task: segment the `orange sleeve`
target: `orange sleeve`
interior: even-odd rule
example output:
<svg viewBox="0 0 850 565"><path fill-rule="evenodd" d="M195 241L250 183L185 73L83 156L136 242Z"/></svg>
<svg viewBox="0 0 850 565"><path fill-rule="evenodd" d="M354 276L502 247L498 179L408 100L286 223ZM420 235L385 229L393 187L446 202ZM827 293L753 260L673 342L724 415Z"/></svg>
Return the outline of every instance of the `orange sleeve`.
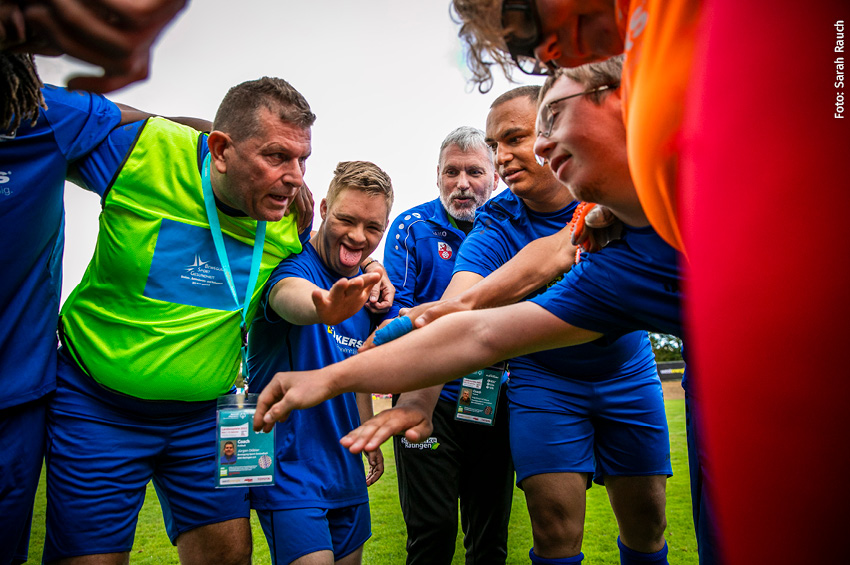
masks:
<svg viewBox="0 0 850 565"><path fill-rule="evenodd" d="M624 118L626 125L629 162L632 175L642 206L650 222L659 235L677 249L683 250L678 207L677 191L679 140L686 90L689 80L699 13L699 2L695 0L632 0L625 32L626 58L623 71Z"/></svg>

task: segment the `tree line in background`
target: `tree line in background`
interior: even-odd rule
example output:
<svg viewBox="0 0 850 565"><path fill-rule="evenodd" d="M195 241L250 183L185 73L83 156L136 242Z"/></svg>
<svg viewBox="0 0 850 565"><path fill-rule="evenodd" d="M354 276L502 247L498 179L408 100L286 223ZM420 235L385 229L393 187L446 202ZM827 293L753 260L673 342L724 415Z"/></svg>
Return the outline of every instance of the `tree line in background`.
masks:
<svg viewBox="0 0 850 565"><path fill-rule="evenodd" d="M682 340L672 335L648 332L649 337L654 354L655 354L656 362L683 361L682 350Z"/></svg>

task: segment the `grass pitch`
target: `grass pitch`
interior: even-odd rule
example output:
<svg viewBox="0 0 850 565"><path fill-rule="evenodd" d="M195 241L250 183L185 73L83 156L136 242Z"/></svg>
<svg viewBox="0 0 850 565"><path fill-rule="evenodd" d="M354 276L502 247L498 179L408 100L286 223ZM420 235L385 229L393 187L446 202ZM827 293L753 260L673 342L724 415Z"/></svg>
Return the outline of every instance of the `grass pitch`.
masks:
<svg viewBox="0 0 850 565"><path fill-rule="evenodd" d="M669 546L669 562L683 565L697 565L698 559L691 512L685 428L684 401L680 399L669 399L665 401L671 437L671 453L674 476L667 482L667 512L668 528L665 535ZM399 505L392 443L383 444L386 473L370 490L373 536L364 548L364 564L393 565L404 563L406 535ZM604 488L596 485L587 492L587 513L583 545L584 565L619 565L619 556L616 543L617 526ZM166 536L159 506L153 486L149 483L145 503L140 513L134 545L130 559L131 563L178 564L177 552ZM508 564L528 564L528 551L532 546L531 527L522 491L515 488L509 535ZM45 488L43 473L35 507L29 563L40 563L44 536ZM270 564L267 545L257 519L253 516L254 564ZM462 535L458 535L454 564L463 564Z"/></svg>

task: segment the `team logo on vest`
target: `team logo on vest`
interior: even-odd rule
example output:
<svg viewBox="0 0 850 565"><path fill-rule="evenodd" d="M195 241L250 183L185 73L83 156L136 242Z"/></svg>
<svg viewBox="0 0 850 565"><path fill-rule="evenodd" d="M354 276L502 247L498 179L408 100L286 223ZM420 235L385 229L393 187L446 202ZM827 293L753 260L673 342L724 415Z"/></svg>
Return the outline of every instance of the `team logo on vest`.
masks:
<svg viewBox="0 0 850 565"><path fill-rule="evenodd" d="M451 259L453 255L453 251L450 245L445 242L439 241L437 245L438 254L442 259L447 260Z"/></svg>
<svg viewBox="0 0 850 565"><path fill-rule="evenodd" d="M208 286L213 285L223 285L223 281L216 280L217 276L216 272L223 272L222 268L210 265L208 261L203 261L199 254L195 254L194 264L185 267L186 275L181 276L181 278L191 281L191 284L196 285Z"/></svg>

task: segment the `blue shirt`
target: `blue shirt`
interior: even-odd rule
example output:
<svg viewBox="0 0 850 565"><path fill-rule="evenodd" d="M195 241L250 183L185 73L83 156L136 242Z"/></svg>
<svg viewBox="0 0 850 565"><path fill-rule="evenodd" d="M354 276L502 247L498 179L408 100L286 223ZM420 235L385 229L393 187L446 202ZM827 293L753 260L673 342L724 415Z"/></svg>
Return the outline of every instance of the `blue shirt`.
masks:
<svg viewBox="0 0 850 565"><path fill-rule="evenodd" d="M69 165L93 149L120 121L120 109L104 97L83 92L70 92L62 88L46 86L42 89L48 109L40 111L36 125L22 124L15 133L0 132L0 221L7 239L0 252L0 270L3 274L3 283L0 287L0 377L3 393L0 397L0 410L36 399L55 389L58 309L61 289L61 264L64 247L64 183Z"/></svg>
<svg viewBox="0 0 850 565"><path fill-rule="evenodd" d="M390 280L396 288L394 302L386 318L397 317L400 307L408 308L425 303L439 300L451 280L457 254L465 237L464 232L453 226L443 205L438 198L401 213L390 225L385 245L384 266ZM456 402L459 386L459 379L444 385L440 398L450 402Z"/></svg>
<svg viewBox="0 0 850 565"><path fill-rule="evenodd" d="M264 510L274 510L309 507L334 508L357 504L368 501L363 463L360 455L352 454L338 443L341 437L361 424L354 393L344 393L309 409L294 411L287 421L276 424L276 486L251 488L252 508ZM312 245L308 244L300 254L288 257L275 270L267 283L261 308L254 320L249 338L249 370L251 392L260 392L277 372L319 369L355 354L372 330L370 315L365 308L350 318L335 326L320 324L301 326L282 320L268 304L269 291L280 280L290 277L302 278L328 290L342 276L327 268Z"/></svg>
<svg viewBox="0 0 850 565"><path fill-rule="evenodd" d="M681 306L681 279L677 252L659 237L651 227L635 228L626 227L621 239L611 243L599 252L582 255L582 260L557 285L531 300L571 325L613 337L637 330L657 332L683 337Z"/></svg>
<svg viewBox="0 0 850 565"><path fill-rule="evenodd" d="M468 271L485 277L507 262L531 241L556 233L570 221L577 205L575 201L559 211L548 213L538 213L528 208L521 199L509 191L504 191L480 208L477 213L474 227L465 241L455 265L455 272ZM602 338L579 346L549 350L515 358L510 361L511 381L515 383L532 378L537 385L560 390L565 388L565 378L589 381L599 381L646 370L654 364L654 356L645 331L635 331L620 335ZM525 299L542 294L548 287L542 287ZM547 285L555 284L562 276Z"/></svg>

